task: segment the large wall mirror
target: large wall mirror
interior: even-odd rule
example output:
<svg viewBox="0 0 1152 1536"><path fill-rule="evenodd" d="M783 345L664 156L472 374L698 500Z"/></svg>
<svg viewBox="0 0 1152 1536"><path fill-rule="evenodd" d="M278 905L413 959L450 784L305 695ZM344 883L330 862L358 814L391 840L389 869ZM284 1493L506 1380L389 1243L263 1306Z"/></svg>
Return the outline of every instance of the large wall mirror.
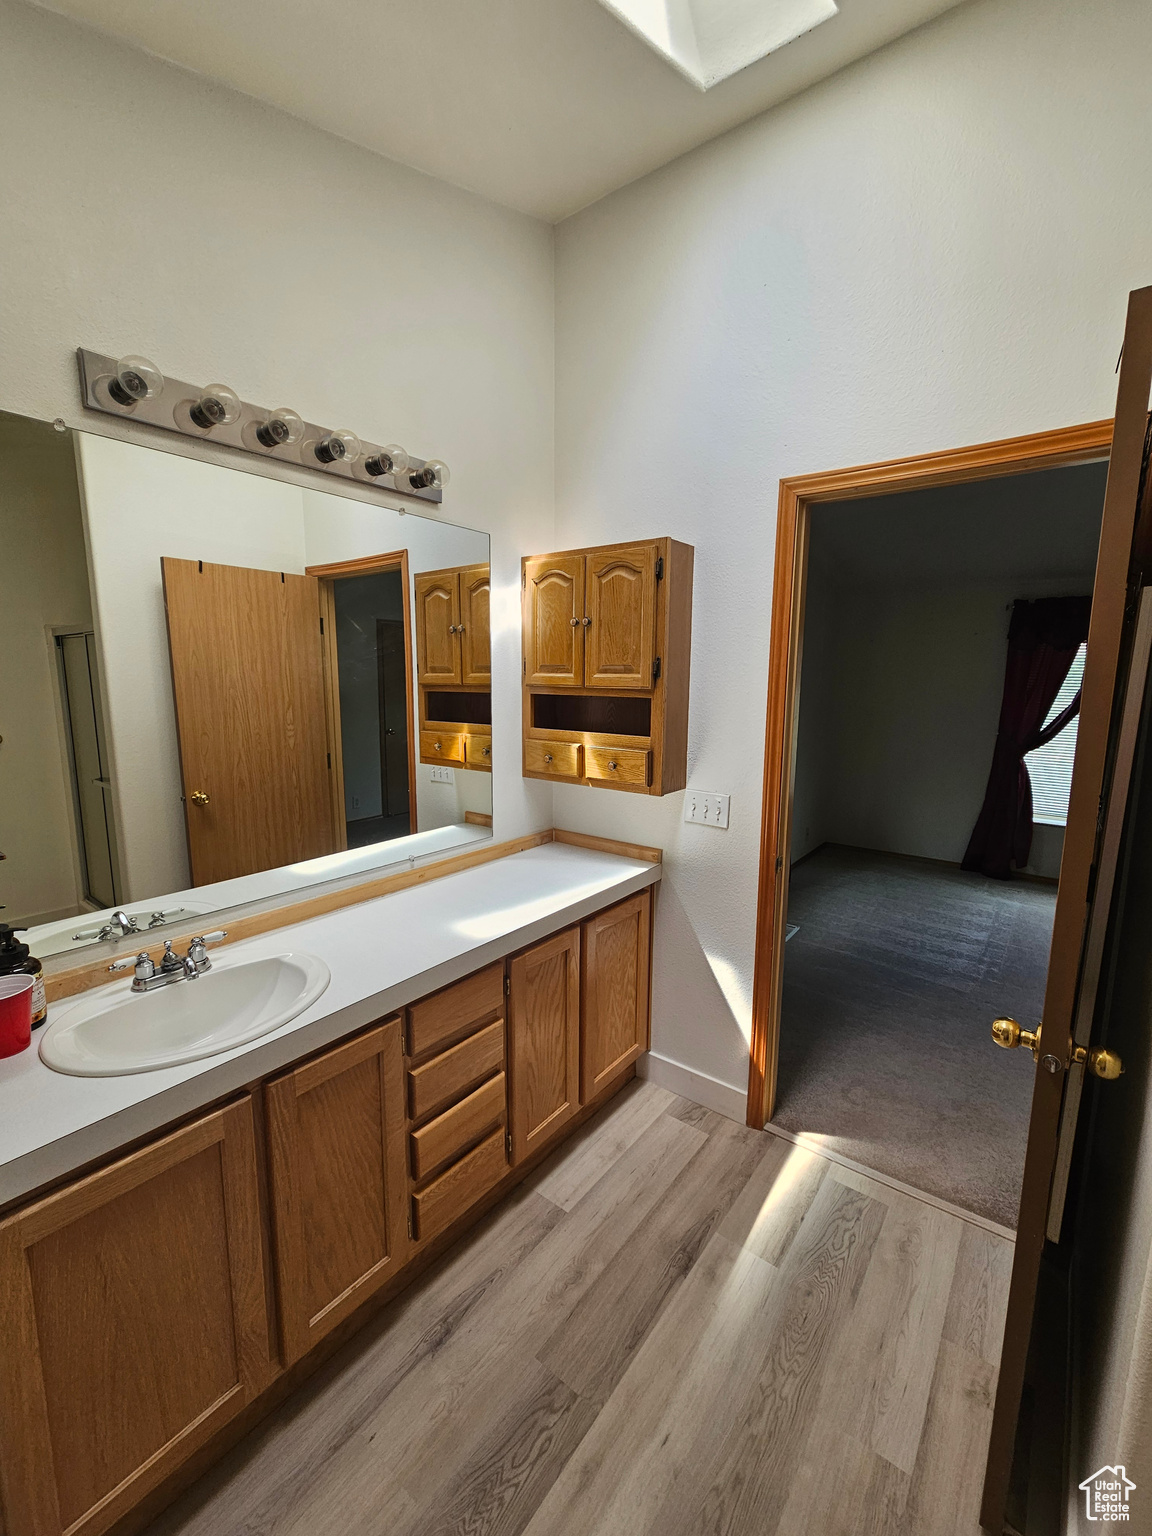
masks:
<svg viewBox="0 0 1152 1536"><path fill-rule="evenodd" d="M492 836L488 535L432 518L162 451L0 412L0 904L0 921L29 930L24 939L41 958L85 950L129 932L184 931L201 916L254 902L280 901L309 886L359 878Z"/></svg>

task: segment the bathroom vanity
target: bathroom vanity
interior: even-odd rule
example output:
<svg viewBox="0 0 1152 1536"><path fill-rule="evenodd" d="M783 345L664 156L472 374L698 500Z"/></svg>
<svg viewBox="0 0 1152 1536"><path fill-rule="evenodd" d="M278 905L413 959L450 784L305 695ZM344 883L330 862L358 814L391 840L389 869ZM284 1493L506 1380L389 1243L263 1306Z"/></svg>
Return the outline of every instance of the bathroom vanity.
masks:
<svg viewBox="0 0 1152 1536"><path fill-rule="evenodd" d="M634 849L627 855L555 841L218 950L219 964L295 951L320 957L333 976L326 993L287 1025L239 1049L158 1071L85 1078L51 1072L33 1051L0 1064L0 1432L0 1528L5 1536L82 1536L141 1525L189 1475L208 1464L628 1079L648 1044L652 888L661 875L657 851Z"/></svg>

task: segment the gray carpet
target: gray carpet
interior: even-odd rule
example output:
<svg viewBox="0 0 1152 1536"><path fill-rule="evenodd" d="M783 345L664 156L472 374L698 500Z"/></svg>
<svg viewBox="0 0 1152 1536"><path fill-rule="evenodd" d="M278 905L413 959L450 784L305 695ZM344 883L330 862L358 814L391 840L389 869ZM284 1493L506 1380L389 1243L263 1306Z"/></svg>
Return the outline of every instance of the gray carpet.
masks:
<svg viewBox="0 0 1152 1536"><path fill-rule="evenodd" d="M800 927L786 947L778 1100L772 1123L790 1131L819 1134L835 1150L870 1168L1015 1229L1034 1068L1029 1052L1004 1052L989 1037L992 1018L1007 1013L1032 1028L1041 1013L1055 901L1055 885L995 881L924 861L829 844L792 871L788 919Z"/></svg>

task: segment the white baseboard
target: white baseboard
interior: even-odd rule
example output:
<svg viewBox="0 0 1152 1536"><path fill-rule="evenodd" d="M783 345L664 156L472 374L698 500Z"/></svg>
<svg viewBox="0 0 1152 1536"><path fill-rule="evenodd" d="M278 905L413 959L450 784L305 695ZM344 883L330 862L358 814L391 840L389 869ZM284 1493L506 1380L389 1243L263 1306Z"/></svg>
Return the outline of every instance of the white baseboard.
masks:
<svg viewBox="0 0 1152 1536"><path fill-rule="evenodd" d="M741 1124L746 1122L746 1092L668 1058L650 1052L638 1058L637 1075L721 1114Z"/></svg>

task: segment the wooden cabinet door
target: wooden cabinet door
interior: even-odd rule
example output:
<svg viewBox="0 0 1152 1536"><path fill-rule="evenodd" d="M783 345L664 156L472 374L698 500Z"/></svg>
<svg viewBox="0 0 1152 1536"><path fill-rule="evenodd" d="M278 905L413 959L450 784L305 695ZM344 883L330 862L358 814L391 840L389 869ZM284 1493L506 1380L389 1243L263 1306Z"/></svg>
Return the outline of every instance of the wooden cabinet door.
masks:
<svg viewBox="0 0 1152 1536"><path fill-rule="evenodd" d="M552 687L581 687L584 681L585 556L561 556L530 560L525 565L524 637L525 679L528 684Z"/></svg>
<svg viewBox="0 0 1152 1536"><path fill-rule="evenodd" d="M414 582L418 682L424 686L441 687L461 683L461 647L458 629L460 621L459 583L456 571L416 574Z"/></svg>
<svg viewBox="0 0 1152 1536"><path fill-rule="evenodd" d="M461 569L459 576L460 604L460 631L462 646L462 684L488 687L491 683L490 606L490 571L488 565Z"/></svg>
<svg viewBox="0 0 1152 1536"><path fill-rule="evenodd" d="M265 1088L275 1231L275 1250L285 1362L292 1363L400 1269L406 1257L404 1108L401 1025L398 1017L286 1074Z"/></svg>
<svg viewBox="0 0 1152 1536"><path fill-rule="evenodd" d="M651 688L654 682L656 582L656 547L651 545L612 552L594 553L587 556L587 632L585 656L585 682L588 687L623 688Z"/></svg>
<svg viewBox="0 0 1152 1536"><path fill-rule="evenodd" d="M513 1166L550 1139L576 1114L580 1104L579 1083L580 930L574 927L541 943L510 961L509 1033L510 1117Z"/></svg>
<svg viewBox="0 0 1152 1536"><path fill-rule="evenodd" d="M0 1462L4 1515L9 1536L92 1536L105 1531L259 1393L271 1375L251 1099L244 1098L0 1221Z"/></svg>
<svg viewBox="0 0 1152 1536"><path fill-rule="evenodd" d="M192 885L211 883L316 858L342 847L333 818L324 662L321 638L319 584L316 577L166 558L161 560Z"/></svg>
<svg viewBox="0 0 1152 1536"><path fill-rule="evenodd" d="M650 894L647 890L585 921L582 925L582 993L581 1082L583 1102L588 1103L604 1085L633 1062L648 1048L649 1012L649 948Z"/></svg>

